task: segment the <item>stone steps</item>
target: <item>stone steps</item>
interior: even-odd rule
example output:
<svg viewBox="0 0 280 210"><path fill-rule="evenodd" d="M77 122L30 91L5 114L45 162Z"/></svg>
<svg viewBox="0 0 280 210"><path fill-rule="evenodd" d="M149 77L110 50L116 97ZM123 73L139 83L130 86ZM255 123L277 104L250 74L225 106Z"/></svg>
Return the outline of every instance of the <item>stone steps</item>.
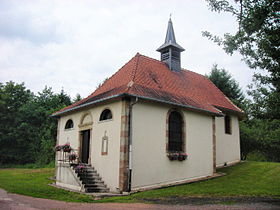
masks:
<svg viewBox="0 0 280 210"><path fill-rule="evenodd" d="M86 192L92 193L96 193L100 192L104 193L105 192L109 192L109 190L102 179L94 168L89 164L84 164L85 168L84 167L83 173L76 171L75 171L82 182L84 186Z"/></svg>

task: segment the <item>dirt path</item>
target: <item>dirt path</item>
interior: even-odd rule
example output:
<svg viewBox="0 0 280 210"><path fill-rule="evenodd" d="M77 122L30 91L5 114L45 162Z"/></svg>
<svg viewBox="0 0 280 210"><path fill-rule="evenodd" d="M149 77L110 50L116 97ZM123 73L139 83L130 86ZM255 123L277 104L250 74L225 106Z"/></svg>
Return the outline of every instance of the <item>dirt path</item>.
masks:
<svg viewBox="0 0 280 210"><path fill-rule="evenodd" d="M40 209L49 210L77 210L95 209L106 210L120 210L124 209L137 210L146 210L150 209L157 210L186 210L184 209L195 210L201 209L214 210L226 209L229 210L236 210L240 209L245 210L256 210L269 209L280 209L280 206L278 205L263 203L258 203L227 205L218 205L214 204L200 205L194 204L182 205L174 204L170 205L154 204L132 203L134 204L122 203L106 203L108 204L96 203L92 204L86 203L74 203L59 201L37 198L26 196L14 194L10 194L0 188L0 210L36 210Z"/></svg>

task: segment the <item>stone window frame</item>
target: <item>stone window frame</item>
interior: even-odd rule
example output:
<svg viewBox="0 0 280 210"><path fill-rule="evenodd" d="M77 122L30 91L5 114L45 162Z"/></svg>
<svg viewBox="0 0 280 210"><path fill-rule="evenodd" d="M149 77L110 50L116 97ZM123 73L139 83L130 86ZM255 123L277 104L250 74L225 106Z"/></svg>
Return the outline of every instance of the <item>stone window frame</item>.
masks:
<svg viewBox="0 0 280 210"><path fill-rule="evenodd" d="M104 108L99 116L98 123L108 122L109 121L113 121L113 114L112 110L108 107ZM112 117L108 119L101 120L101 117L104 112L104 111L108 110L111 112Z"/></svg>
<svg viewBox="0 0 280 210"><path fill-rule="evenodd" d="M64 128L65 131L73 130L74 128L74 120L73 122L72 118L69 118L66 122ZM72 122L72 127L69 127L67 126L69 122Z"/></svg>
<svg viewBox="0 0 280 210"><path fill-rule="evenodd" d="M167 154L171 152L174 152L169 150L169 117L171 113L175 111L176 112L177 112L181 115L182 119L182 151L177 151L180 152L186 153L186 123L184 114L181 110L174 108L173 108L169 110L167 114L166 121L166 152Z"/></svg>

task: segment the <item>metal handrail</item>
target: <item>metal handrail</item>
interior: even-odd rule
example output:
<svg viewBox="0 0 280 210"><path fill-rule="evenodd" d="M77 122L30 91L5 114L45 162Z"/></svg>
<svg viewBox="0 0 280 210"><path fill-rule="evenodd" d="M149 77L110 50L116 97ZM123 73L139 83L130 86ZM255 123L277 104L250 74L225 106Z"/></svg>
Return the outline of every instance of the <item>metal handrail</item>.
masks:
<svg viewBox="0 0 280 210"><path fill-rule="evenodd" d="M79 149L74 149L72 147L70 152L64 152L63 150L57 151L56 150L57 162L68 163L72 163L76 164L74 163L78 164L79 162L79 158L77 154L78 150ZM70 154L76 154L77 156L76 160L70 160L69 157Z"/></svg>

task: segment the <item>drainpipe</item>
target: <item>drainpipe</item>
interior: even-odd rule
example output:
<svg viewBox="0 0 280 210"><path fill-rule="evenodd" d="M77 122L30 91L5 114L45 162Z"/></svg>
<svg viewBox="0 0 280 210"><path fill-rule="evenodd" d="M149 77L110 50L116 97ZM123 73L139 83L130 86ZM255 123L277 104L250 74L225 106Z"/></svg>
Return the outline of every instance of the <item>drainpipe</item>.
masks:
<svg viewBox="0 0 280 210"><path fill-rule="evenodd" d="M128 182L128 192L132 191L131 190L131 186L132 170L132 111L133 105L135 105L138 101L138 97L136 97L134 102L131 102L129 106L129 132L128 130L129 134L128 144L129 146L129 155L128 159L129 165Z"/></svg>

